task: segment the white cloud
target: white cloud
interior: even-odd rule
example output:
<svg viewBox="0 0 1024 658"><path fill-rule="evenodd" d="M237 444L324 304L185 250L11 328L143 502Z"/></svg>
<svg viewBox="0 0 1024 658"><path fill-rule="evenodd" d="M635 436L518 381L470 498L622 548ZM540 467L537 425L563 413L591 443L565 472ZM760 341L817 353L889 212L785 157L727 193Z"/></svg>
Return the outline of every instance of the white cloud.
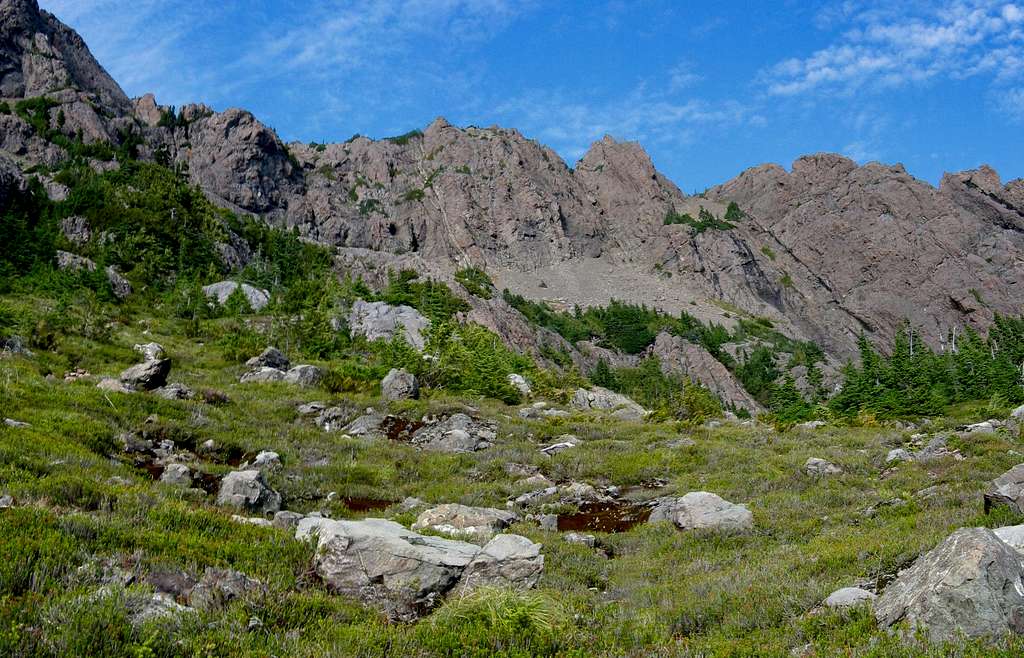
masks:
<svg viewBox="0 0 1024 658"><path fill-rule="evenodd" d="M1020 65L1024 55L1024 32L1019 24L1024 20L1024 9L1019 5L983 0L959 0L920 10L914 3L900 3L897 9L871 7L864 9L847 2L819 17L819 24L848 26L834 43L807 56L785 60L763 72L760 79L770 95L789 96L813 92L850 94L861 91L881 91L943 77L955 79L987 73L999 80L1014 79L1024 74Z"/></svg>
<svg viewBox="0 0 1024 658"><path fill-rule="evenodd" d="M1024 123L1024 87L998 91L994 103L997 109L1011 120L1017 123Z"/></svg>
<svg viewBox="0 0 1024 658"><path fill-rule="evenodd" d="M704 78L694 70L694 63L687 61L681 61L669 70L669 92L675 92L691 86L701 81Z"/></svg>

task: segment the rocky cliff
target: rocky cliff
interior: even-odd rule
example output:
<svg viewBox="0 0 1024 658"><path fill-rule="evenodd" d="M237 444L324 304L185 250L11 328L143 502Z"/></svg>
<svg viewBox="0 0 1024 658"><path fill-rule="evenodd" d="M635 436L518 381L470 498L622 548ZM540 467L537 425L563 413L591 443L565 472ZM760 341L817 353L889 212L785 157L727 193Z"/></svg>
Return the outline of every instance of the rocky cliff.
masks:
<svg viewBox="0 0 1024 658"><path fill-rule="evenodd" d="M799 158L789 170L772 164L756 167L698 197L688 196L658 172L641 146L604 137L571 169L555 152L509 128L456 127L439 118L422 130L380 141L358 136L342 144L287 144L248 111L189 105L175 112L148 96L130 101L89 52L81 37L29 0L1 0L0 11L0 94L9 102L46 96L48 125L85 143L139 141L139 155L181 165L217 204L299 230L306 237L384 264L404 259L442 277L468 264L490 271L500 287L565 304L600 304L616 297L729 325L743 315L765 317L789 337L818 342L834 360L853 357L860 332L885 341L908 319L937 347L952 327L986 327L995 313L1017 313L1024 302L1022 255L1024 248L1024 181L1005 183L989 168L947 175L938 189L911 176L899 165L857 164L838 155L820 154ZM65 150L18 112L0 114L1 189L23 184L23 171L40 164L55 165L66 157ZM475 317L504 331L518 345L534 340L505 309L475 308ZM721 218L730 202L738 205L744 216L727 224L699 229L687 222L665 225L666 215L698 217L702 207ZM60 186L44 178L52 194L60 195ZM682 373L701 367L696 362L679 366Z"/></svg>

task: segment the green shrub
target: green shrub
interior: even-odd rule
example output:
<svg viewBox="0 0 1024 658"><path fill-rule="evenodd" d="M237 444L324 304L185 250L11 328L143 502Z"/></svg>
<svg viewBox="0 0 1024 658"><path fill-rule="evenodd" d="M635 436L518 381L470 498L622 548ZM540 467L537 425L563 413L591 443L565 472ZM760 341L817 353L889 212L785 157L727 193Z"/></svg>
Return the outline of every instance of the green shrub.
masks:
<svg viewBox="0 0 1024 658"><path fill-rule="evenodd" d="M745 215L736 202L729 202L728 206L723 218L727 222L738 221L744 219Z"/></svg>
<svg viewBox="0 0 1024 658"><path fill-rule="evenodd" d="M422 131L415 129L401 135L385 138L385 141L388 141L397 145L405 145L414 139L421 138L423 135Z"/></svg>
<svg viewBox="0 0 1024 658"><path fill-rule="evenodd" d="M477 297L488 300L493 297L494 287L493 282L486 272L479 268L473 267L466 267L456 272L455 277L456 281L462 285L469 293Z"/></svg>

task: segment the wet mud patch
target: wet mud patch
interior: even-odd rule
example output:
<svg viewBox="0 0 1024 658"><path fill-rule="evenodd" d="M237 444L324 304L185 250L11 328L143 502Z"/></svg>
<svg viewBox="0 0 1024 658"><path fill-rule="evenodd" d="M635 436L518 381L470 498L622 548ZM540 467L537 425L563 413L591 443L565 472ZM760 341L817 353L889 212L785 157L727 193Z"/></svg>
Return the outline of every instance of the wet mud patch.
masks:
<svg viewBox="0 0 1024 658"><path fill-rule="evenodd" d="M611 533L625 532L638 525L647 521L650 516L652 509L649 504L623 501L586 503L579 506L578 511L570 513L558 514L557 529L562 532L573 531L589 531Z"/></svg>

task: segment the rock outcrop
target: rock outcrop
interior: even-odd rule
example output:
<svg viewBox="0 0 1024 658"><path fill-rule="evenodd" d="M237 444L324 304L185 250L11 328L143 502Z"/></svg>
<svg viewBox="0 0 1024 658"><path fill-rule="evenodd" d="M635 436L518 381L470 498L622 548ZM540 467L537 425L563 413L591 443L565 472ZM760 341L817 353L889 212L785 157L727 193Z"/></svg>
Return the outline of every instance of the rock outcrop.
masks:
<svg viewBox="0 0 1024 658"><path fill-rule="evenodd" d="M720 398L726 406L738 409L744 409L754 414L764 410L762 406L746 391L738 380L725 366L702 347L662 331L657 336L655 342L651 348L651 353L659 358L663 371L682 375L704 386Z"/></svg>
<svg viewBox="0 0 1024 658"><path fill-rule="evenodd" d="M712 493L704 492L690 492L679 498L671 498L662 500L653 508L648 522L670 521L677 527L683 530L747 531L753 528L753 515L745 505L731 503Z"/></svg>
<svg viewBox="0 0 1024 658"><path fill-rule="evenodd" d="M331 590L357 598L384 611L391 619L412 620L432 610L453 590L468 591L481 586L509 586L517 588L534 587L544 566L540 546L516 535L499 535L482 547L465 542L418 534L394 522L380 519L341 521L307 517L300 522L296 532L297 539L314 539L317 543L315 570Z"/></svg>
<svg viewBox="0 0 1024 658"><path fill-rule="evenodd" d="M353 305L348 320L348 327L353 336L362 336L369 340L391 340L397 335L401 335L407 343L421 352L425 346L425 334L430 325L430 321L416 310L408 306L392 306L382 302L368 302L358 299Z"/></svg>
<svg viewBox="0 0 1024 658"><path fill-rule="evenodd" d="M880 626L889 628L904 621L910 631L920 628L931 642L939 643L956 640L961 634L969 638L998 638L1008 633L1024 633L1024 566L1021 554L999 539L992 531L982 528L963 528L956 531L934 549L921 557L909 568L901 572L876 601L874 606L876 618Z"/></svg>

